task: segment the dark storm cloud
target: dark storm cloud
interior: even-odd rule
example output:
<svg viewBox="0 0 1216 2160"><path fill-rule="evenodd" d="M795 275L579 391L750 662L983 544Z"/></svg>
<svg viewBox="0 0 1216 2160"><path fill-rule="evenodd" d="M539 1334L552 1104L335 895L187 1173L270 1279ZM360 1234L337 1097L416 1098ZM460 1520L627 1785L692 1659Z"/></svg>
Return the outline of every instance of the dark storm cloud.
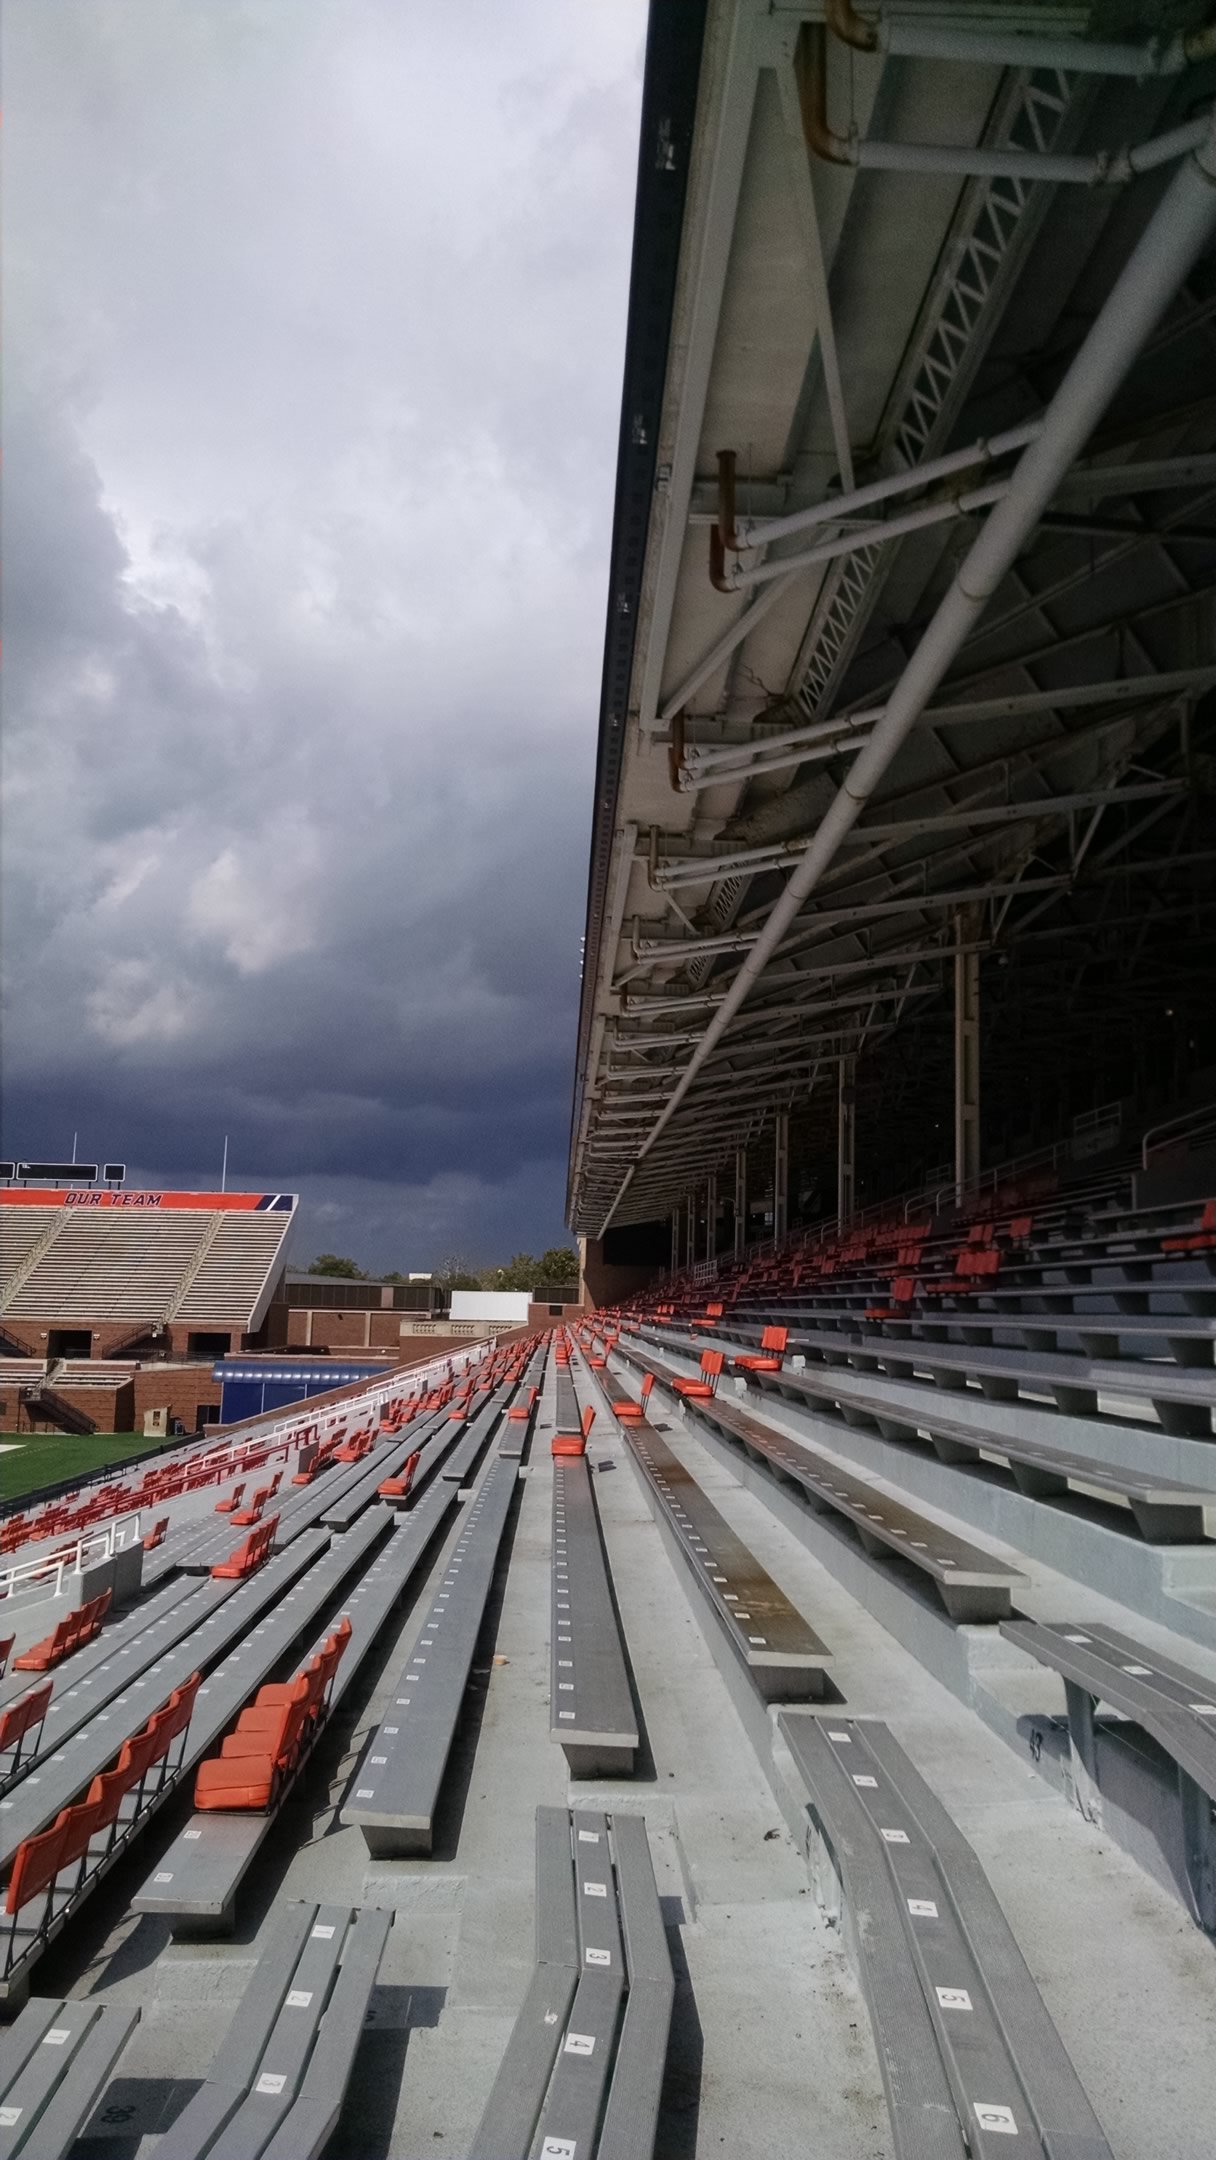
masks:
<svg viewBox="0 0 1216 2160"><path fill-rule="evenodd" d="M225 1131L239 1181L299 1186L311 1205L304 1245L346 1242L376 1264L423 1264L456 1243L482 1251L558 1237L625 303L642 7L627 0L583 10L544 0L500 10L355 0L16 0L6 12L7 262L4 925L6 1149L122 1155L151 1181L213 1177Z"/></svg>

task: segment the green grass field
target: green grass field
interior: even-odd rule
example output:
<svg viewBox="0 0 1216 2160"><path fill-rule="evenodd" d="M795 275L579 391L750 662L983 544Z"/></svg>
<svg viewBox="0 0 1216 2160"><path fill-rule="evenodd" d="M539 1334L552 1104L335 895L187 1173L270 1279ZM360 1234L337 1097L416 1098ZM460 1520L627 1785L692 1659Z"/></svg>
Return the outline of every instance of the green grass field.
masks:
<svg viewBox="0 0 1216 2160"><path fill-rule="evenodd" d="M70 1477L85 1476L145 1451L152 1443L134 1432L84 1435L0 1433L0 1448L12 1451L0 1453L0 1501L11 1501L41 1487Z"/></svg>

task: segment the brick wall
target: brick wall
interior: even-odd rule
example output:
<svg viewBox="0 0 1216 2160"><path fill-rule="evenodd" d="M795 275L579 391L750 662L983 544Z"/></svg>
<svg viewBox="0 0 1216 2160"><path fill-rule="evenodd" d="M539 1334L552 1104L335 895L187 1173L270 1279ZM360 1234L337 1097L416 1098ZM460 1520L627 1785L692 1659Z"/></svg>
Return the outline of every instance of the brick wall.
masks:
<svg viewBox="0 0 1216 2160"><path fill-rule="evenodd" d="M125 1353L125 1346L131 1343L135 1330L133 1323L104 1322L92 1325L90 1355L98 1359ZM5 1333L29 1355L46 1358L48 1352L48 1339L51 1328L39 1321L6 1317L3 1324ZM189 1336L197 1330L194 1323L175 1323L154 1338L147 1336L142 1341L155 1340L157 1354L184 1360L189 1358ZM241 1350L245 1341L239 1330L207 1330L224 1336L232 1349ZM61 1327L76 1329L77 1323L51 1323L57 1333ZM149 1354L142 1346L138 1354L145 1357ZM84 1331L88 1323L80 1323L80 1332Z"/></svg>
<svg viewBox="0 0 1216 2160"><path fill-rule="evenodd" d="M199 1422L200 1406L213 1403L218 1411L221 1395L220 1383L212 1377L212 1365L209 1359L204 1363L142 1366L135 1375L133 1382L133 1429L142 1433L144 1411L151 1408L167 1407L170 1417L179 1418L188 1432L194 1431Z"/></svg>

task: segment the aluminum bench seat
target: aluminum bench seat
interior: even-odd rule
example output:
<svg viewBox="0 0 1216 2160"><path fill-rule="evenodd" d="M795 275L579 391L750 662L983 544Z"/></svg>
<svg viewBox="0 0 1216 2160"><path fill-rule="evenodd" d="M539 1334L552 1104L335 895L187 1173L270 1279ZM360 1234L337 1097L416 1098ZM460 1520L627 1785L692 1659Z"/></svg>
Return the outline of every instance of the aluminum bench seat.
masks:
<svg viewBox="0 0 1216 2160"><path fill-rule="evenodd" d="M161 2138L156 2151L165 2160L259 2160L270 2152L296 2160L314 2160L336 2128L392 1919L390 1912L298 1903L282 1909L204 2084Z"/></svg>
<svg viewBox="0 0 1216 2160"><path fill-rule="evenodd" d="M571 1367L567 1364L555 1364L555 1432L572 1434L581 1432L581 1415Z"/></svg>
<svg viewBox="0 0 1216 2160"><path fill-rule="evenodd" d="M718 1396L691 1401L688 1413L746 1451L768 1471L795 1484L818 1511L833 1514L850 1524L867 1554L874 1559L892 1559L917 1571L932 1587L953 1622L964 1623L995 1621L1009 1616L1013 1591L1026 1587L1026 1578L1019 1570L904 1504L877 1481L861 1477L802 1441L794 1441L740 1405ZM654 1359L637 1359L663 1383L666 1374ZM758 1376L767 1381L785 1380L783 1374Z"/></svg>
<svg viewBox="0 0 1216 2160"><path fill-rule="evenodd" d="M132 1910L166 1917L175 1936L225 1935L232 1931L240 1886L294 1787L294 1778L273 1810L230 1812L210 1810L192 1815L130 1902ZM393 1516L394 1531L341 1606L353 1629L332 1686L326 1728L331 1723L385 1623L400 1600L457 1502L454 1489L437 1484L408 1516ZM300 1765L306 1770L310 1755Z"/></svg>
<svg viewBox="0 0 1216 2160"><path fill-rule="evenodd" d="M1050 1396L1064 1413L1096 1414L1099 1394L1150 1401L1165 1431L1185 1437L1211 1438L1216 1395L1216 1369L1210 1361L1194 1368L1145 1358L1090 1357L1071 1353L1012 1349L981 1344L961 1345L924 1336L913 1339L857 1332L791 1329L787 1353L829 1363L847 1362L859 1370L928 1373L943 1387L965 1388L971 1379L999 1400ZM739 1330L739 1339L758 1338L759 1329Z"/></svg>
<svg viewBox="0 0 1216 2160"><path fill-rule="evenodd" d="M592 1476L585 1456L553 1458L553 1533L550 1683L550 1738L562 1747L572 1776L631 1775L638 1743L637 1721L610 1581Z"/></svg>
<svg viewBox="0 0 1216 2160"><path fill-rule="evenodd" d="M369 1849L376 1856L429 1852L445 1770L461 1712L471 1664L518 1480L518 1466L512 1459L494 1457L468 1507L463 1526L434 1599L422 1621L412 1652L394 1687L393 1698L357 1769L341 1811L341 1821L360 1827Z"/></svg>
<svg viewBox="0 0 1216 2160"><path fill-rule="evenodd" d="M675 1987L643 1815L539 1807L536 1818L536 1943L534 1971L470 2150L470 2160L529 2160L530 2154L577 2155L577 2160L646 2160L653 2155Z"/></svg>
<svg viewBox="0 0 1216 2160"><path fill-rule="evenodd" d="M1193 1915L1206 1930L1216 1933L1216 1825L1212 1822L1216 1795L1216 1683L1111 1628L1090 1622L1048 1624L1017 1621L1004 1623L1001 1632L1039 1662L1060 1674L1065 1686L1074 1787L1080 1809L1092 1820L1102 1822L1102 1794L1096 1714L1099 1702L1145 1730L1175 1766L1181 1822L1181 1848Z"/></svg>
<svg viewBox="0 0 1216 2160"><path fill-rule="evenodd" d="M65 2160L96 2106L140 2017L139 2009L92 1999L70 2000L31 1998L0 2038L0 2160Z"/></svg>
<svg viewBox="0 0 1216 2160"><path fill-rule="evenodd" d="M778 1729L805 1797L806 1846L814 1887L829 1911L840 1909L869 2010L890 2114L894 2151L903 2160L998 2160L1023 2149L1068 2160L1113 2160L1112 2152L975 1852L884 1725L789 1710L778 1714Z"/></svg>
<svg viewBox="0 0 1216 2160"><path fill-rule="evenodd" d="M91 1781L116 1755L124 1739L141 1728L147 1714L195 1671L217 1665L232 1644L246 1644L254 1624L269 1607L285 1608L284 1592L319 1558L329 1540L320 1535L277 1559L224 1597L204 1620L142 1671L124 1671L125 1692L97 1712L31 1775L23 1778L0 1803L0 1871L6 1870L22 1840L47 1828L61 1808L71 1804ZM189 1738L192 1746L200 1716L197 1702Z"/></svg>
<svg viewBox="0 0 1216 2160"><path fill-rule="evenodd" d="M892 1399L865 1385L864 1377L814 1367L801 1372L753 1375L759 1391L814 1409L837 1409L846 1423L870 1422L887 1438L915 1440L923 1431L941 1460L950 1464L976 1463L984 1453L1003 1456L1019 1489L1031 1498L1065 1495L1071 1484L1084 1485L1124 1501L1143 1537L1151 1542L1198 1541L1210 1534L1205 1514L1216 1509L1216 1487L1199 1487L1144 1471L1117 1468L1098 1459L1029 1438L1015 1438L984 1423L982 1411L973 1418L941 1409L941 1393L925 1386L923 1406L909 1407L905 1399ZM960 1397L951 1394L946 1400L957 1405Z"/></svg>
<svg viewBox="0 0 1216 2160"><path fill-rule="evenodd" d="M682 1580L695 1583L694 1611L708 1624L705 1634L718 1663L720 1650L733 1668L742 1668L765 1701L793 1701L822 1696L832 1654L730 1526L701 1487L648 1420L644 1418L619 1427L668 1548L682 1564ZM597 1373L611 1402L620 1390L612 1375Z"/></svg>

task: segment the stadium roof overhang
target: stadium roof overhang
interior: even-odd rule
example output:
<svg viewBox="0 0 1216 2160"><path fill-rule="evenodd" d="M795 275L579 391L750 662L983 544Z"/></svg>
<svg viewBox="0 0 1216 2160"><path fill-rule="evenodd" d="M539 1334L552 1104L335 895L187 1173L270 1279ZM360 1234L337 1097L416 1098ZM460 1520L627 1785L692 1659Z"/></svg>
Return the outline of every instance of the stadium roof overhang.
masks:
<svg viewBox="0 0 1216 2160"><path fill-rule="evenodd" d="M706 10L655 0L647 59L570 1170L569 1221L586 1234L663 1215L784 1109L833 1122L842 1060L880 1069L886 1042L907 1081L949 1035L955 955L973 948L1009 963L1009 1020L1021 1042L1085 1056L1097 997L1104 1027L1141 1024L1140 995L1204 996L1189 974L1216 908L1208 740L1216 679L1216 265L1203 197L1216 62L1209 7L1113 0L1105 7L906 0L864 23L844 0L711 0ZM1184 167L1196 202L1156 214Z"/></svg>

